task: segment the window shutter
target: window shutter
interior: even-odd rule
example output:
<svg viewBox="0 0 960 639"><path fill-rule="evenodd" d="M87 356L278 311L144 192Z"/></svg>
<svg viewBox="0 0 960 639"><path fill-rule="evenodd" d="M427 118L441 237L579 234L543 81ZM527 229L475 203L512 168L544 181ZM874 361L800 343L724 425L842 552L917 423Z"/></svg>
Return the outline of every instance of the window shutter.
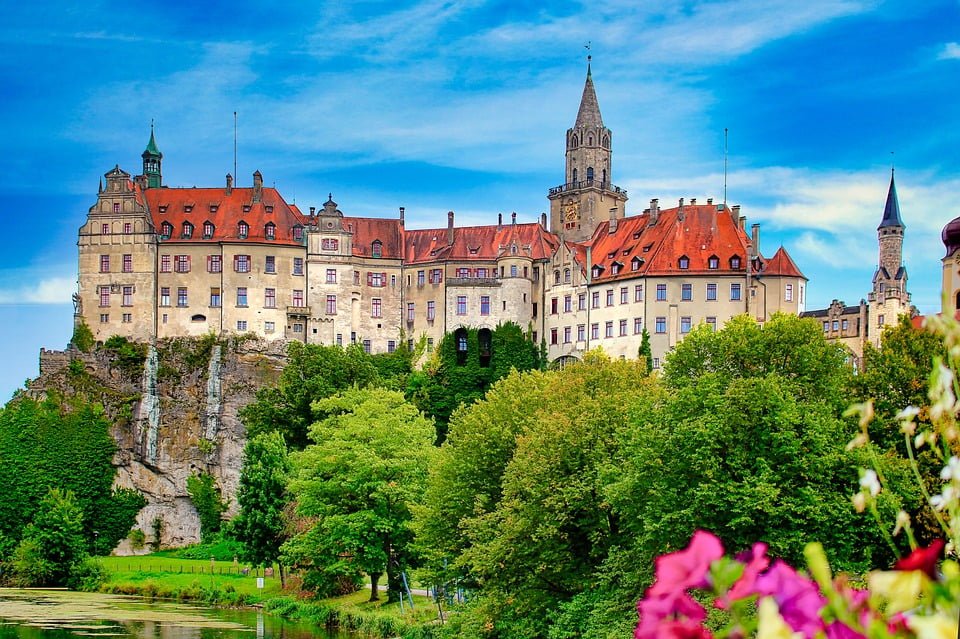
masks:
<svg viewBox="0 0 960 639"><path fill-rule="evenodd" d="M239 255L235 255L233 260L234 264L234 268L235 272L239 271Z"/></svg>
<svg viewBox="0 0 960 639"><path fill-rule="evenodd" d="M384 287L386 286L387 277L387 273L382 271L381 276L381 286Z"/></svg>
<svg viewBox="0 0 960 639"><path fill-rule="evenodd" d="M187 255L189 256L186 256L186 271L190 273L191 269L192 256Z"/></svg>
<svg viewBox="0 0 960 639"><path fill-rule="evenodd" d="M368 272L367 275L367 284L368 286L372 285L372 273Z"/></svg>

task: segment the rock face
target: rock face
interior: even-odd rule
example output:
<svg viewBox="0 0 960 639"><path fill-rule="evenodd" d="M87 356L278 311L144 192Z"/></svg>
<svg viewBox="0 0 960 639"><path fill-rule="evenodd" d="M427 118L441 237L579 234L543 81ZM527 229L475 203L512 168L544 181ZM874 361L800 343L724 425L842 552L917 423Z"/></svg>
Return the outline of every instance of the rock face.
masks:
<svg viewBox="0 0 960 639"><path fill-rule="evenodd" d="M200 471L212 474L229 504L228 517L236 513L236 497L246 432L237 415L241 408L255 399L256 390L275 382L286 361L285 344L240 338L218 341L211 337L159 340L151 346L135 345L147 355L132 362L113 350L101 348L91 354L73 350L40 352L40 376L28 386L34 396L83 394L102 403L113 424L113 433L119 448L114 460L118 470L114 486L137 489L148 501L137 516L137 525L152 542L160 521L160 544L170 548L200 541L200 520L187 492L187 478ZM126 539L115 549L117 554L137 553Z"/></svg>

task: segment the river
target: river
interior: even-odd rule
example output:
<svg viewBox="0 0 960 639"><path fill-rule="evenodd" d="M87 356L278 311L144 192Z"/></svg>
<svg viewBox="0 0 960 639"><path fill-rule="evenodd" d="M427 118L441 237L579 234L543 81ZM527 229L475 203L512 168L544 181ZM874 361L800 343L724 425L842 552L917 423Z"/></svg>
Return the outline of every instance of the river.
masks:
<svg viewBox="0 0 960 639"><path fill-rule="evenodd" d="M173 602L148 602L135 597L51 590L30 590L0 589L0 639L77 639L81 637L118 637L140 639L354 639L358 636L345 632L331 632L306 624L289 622L282 619L250 610L224 610Z"/></svg>

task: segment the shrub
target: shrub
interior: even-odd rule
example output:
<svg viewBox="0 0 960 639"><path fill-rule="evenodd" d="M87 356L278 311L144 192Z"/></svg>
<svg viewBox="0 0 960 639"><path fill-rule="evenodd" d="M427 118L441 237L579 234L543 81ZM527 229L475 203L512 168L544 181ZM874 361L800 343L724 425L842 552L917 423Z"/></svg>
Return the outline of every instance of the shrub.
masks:
<svg viewBox="0 0 960 639"><path fill-rule="evenodd" d="M74 347L83 352L91 352L95 344L95 339L89 326L82 320L76 324L70 342Z"/></svg>
<svg viewBox="0 0 960 639"><path fill-rule="evenodd" d="M132 530L129 536L131 547L137 550L141 549L145 546L146 540L146 536L144 532L138 528Z"/></svg>
<svg viewBox="0 0 960 639"><path fill-rule="evenodd" d="M109 578L109 573L102 563L96 559L89 558L79 563L74 565L69 574L66 585L72 590L87 592L97 592L101 587Z"/></svg>

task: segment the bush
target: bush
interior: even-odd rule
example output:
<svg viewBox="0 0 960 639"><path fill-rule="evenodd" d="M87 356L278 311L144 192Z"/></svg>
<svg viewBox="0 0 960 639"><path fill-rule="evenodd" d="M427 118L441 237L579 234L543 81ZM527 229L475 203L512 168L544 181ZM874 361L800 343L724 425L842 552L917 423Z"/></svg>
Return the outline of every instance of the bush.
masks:
<svg viewBox="0 0 960 639"><path fill-rule="evenodd" d="M222 516L228 505L222 501L220 490L211 474L205 472L201 472L189 477L187 481L187 491L193 504L199 515L201 526L201 538L206 540L219 531L222 524Z"/></svg>
<svg viewBox="0 0 960 639"><path fill-rule="evenodd" d="M107 582L110 576L108 571L101 562L93 558L89 558L79 563L74 565L69 574L66 584L69 589L86 592L97 592L103 584Z"/></svg>
<svg viewBox="0 0 960 639"><path fill-rule="evenodd" d="M129 537L130 543L132 548L138 550L144 548L146 541L146 536L144 532L138 528L131 531Z"/></svg>
<svg viewBox="0 0 960 639"><path fill-rule="evenodd" d="M74 347L83 352L90 352L93 348L95 344L95 339L90 328L82 319L79 323L75 324L74 330L70 342Z"/></svg>

